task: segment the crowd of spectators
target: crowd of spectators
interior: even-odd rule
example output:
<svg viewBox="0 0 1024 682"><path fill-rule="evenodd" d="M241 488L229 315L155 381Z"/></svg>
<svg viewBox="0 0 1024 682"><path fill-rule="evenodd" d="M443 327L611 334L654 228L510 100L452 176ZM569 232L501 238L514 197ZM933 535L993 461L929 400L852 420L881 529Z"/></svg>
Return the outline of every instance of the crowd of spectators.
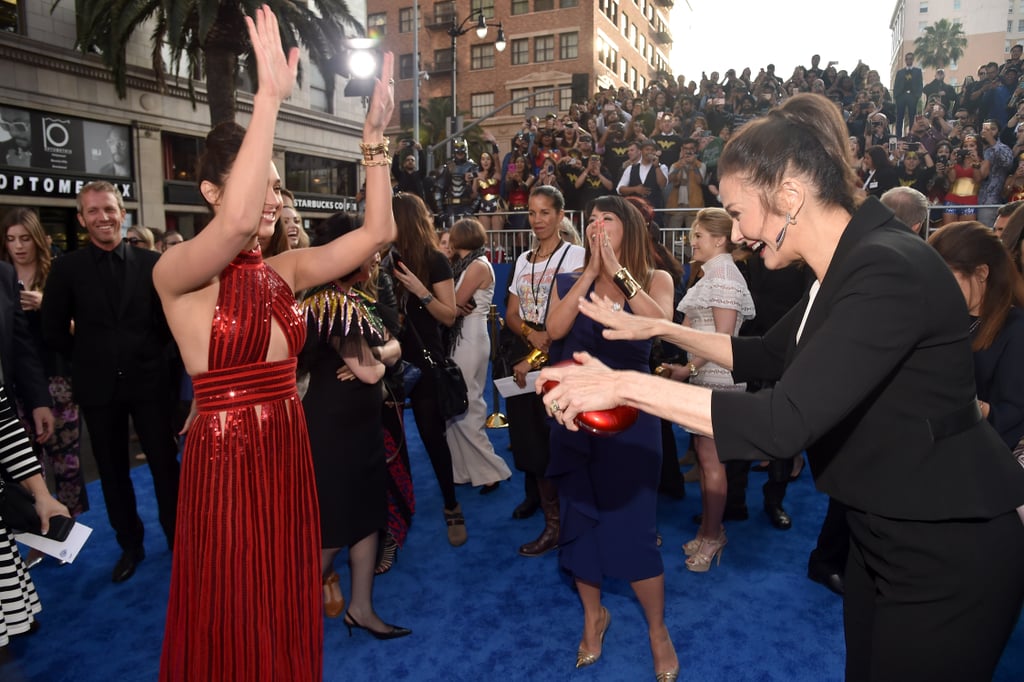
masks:
<svg viewBox="0 0 1024 682"><path fill-rule="evenodd" d="M717 160L725 143L736 130L796 94L809 91L829 98L841 109L849 134L853 162L864 192L878 197L893 186L911 186L928 196L931 206L947 208L934 211L933 221L977 218L991 227L996 205L1024 197L1024 171L1018 171L1024 142L1024 83L1020 83L1022 46L1017 45L1003 65L990 61L958 85L946 83L942 68L925 84L910 52L890 89L876 70L861 62L847 71L832 60L823 66L817 54L786 77L769 64L755 73L749 68L701 74L699 82L683 78L654 80L639 94L624 87L597 91L588 101L572 104L566 112L526 117L505 150L488 134L485 151L502 162L486 180L500 177L501 214L509 215L504 226L523 227L524 189L535 183L556 185L564 193L568 211L579 211L593 198L613 193L641 196L658 209L696 209L718 205ZM671 212L658 222L667 227L682 227L685 212ZM480 215L493 212L493 206L485 206L486 184L474 196ZM441 215L446 211L443 191L425 197ZM500 221L489 215L491 229Z"/></svg>

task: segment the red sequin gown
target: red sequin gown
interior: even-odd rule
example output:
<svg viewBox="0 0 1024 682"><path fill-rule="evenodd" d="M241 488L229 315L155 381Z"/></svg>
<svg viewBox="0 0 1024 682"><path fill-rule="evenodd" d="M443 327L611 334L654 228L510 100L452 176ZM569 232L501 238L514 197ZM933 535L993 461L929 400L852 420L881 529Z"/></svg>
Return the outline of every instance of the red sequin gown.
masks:
<svg viewBox="0 0 1024 682"><path fill-rule="evenodd" d="M259 249L241 254L222 272L209 349L209 371L193 377L198 414L188 433L182 465L176 537L160 679L191 682L242 681L302 682L322 679L322 624L320 589L320 536L317 498L305 421L295 382L296 355L304 343L306 325L297 312L292 291L272 269L264 265ZM290 358L274 362L265 361L273 324L279 325L287 338Z"/></svg>

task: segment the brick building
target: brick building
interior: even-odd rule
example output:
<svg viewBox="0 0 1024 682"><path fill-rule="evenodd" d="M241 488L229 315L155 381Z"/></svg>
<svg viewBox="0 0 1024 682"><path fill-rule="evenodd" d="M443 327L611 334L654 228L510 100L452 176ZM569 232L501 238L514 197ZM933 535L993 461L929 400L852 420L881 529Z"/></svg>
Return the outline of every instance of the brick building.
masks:
<svg viewBox="0 0 1024 682"><path fill-rule="evenodd" d="M470 30L457 38L455 54L458 109L469 123L512 100L539 91L564 86L561 91L514 103L483 124L503 145L522 124L524 114L540 111L567 111L573 100L572 87L575 82L577 97L590 96L599 88L624 86L642 92L651 80L668 76L672 37L668 25L672 0L452 0L418 3L420 72L419 101L423 107L431 100L444 98L450 115L453 71L452 40L449 29L462 24ZM367 26L380 37L383 47L396 54L396 99L398 103L394 124L395 133L412 130L414 99L414 2L400 2L381 7L370 4ZM490 26L485 38L479 38L474 28L481 12ZM507 44L502 52L495 48L499 22Z"/></svg>

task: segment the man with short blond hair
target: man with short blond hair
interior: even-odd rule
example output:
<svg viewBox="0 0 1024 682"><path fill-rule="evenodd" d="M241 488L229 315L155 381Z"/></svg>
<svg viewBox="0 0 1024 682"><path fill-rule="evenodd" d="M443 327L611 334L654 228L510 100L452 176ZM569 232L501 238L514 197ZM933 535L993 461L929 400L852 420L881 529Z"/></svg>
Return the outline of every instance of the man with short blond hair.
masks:
<svg viewBox="0 0 1024 682"><path fill-rule="evenodd" d="M109 182L91 182L77 196L78 219L89 235L89 243L55 260L47 280L42 311L43 336L49 346L72 359L72 385L76 402L81 406L98 468L109 521L123 552L112 572L113 583L128 580L144 557L142 521L137 513L135 491L129 472L129 416L132 421L151 470L161 524L169 547L173 547L179 472L176 437L172 423L170 362L171 340L159 299L152 283L152 271L160 253L125 246L121 235L126 213L121 193Z"/></svg>

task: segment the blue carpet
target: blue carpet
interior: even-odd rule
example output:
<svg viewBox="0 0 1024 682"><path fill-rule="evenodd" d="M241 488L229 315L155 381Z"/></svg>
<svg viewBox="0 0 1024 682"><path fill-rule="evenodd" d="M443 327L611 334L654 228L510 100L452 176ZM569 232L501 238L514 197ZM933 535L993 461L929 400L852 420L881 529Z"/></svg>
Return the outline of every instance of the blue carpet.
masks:
<svg viewBox="0 0 1024 682"><path fill-rule="evenodd" d="M600 662L589 668L574 670L575 652L582 632L581 608L573 591L558 570L555 554L531 560L517 556L516 547L540 533L541 517L515 522L509 514L521 497L522 479L519 473L488 497L466 486L458 488L470 538L464 547L448 546L437 486L413 424L409 431L418 512L408 541L392 571L376 581L375 604L383 619L414 629L411 638L381 642L358 630L350 639L340 619L325 621L325 681L345 680L446 682L481 679L622 681L652 678L653 668L642 613L627 583L607 583L605 603L613 617ZM682 503L662 498L659 509L667 587L667 619L682 664L683 680L742 682L828 682L842 679L844 654L840 599L805 578L806 560L825 512L825 499L814 491L807 471L789 489L785 505L796 521L791 532L777 532L759 512L762 476L752 473L748 502L753 513L750 521L729 523L729 542L720 565L703 575L687 572L680 546L696 532L690 517L700 509L697 484L688 485L689 496ZM61 567L49 560L32 571L43 605L40 633L12 639L7 663L0 666L0 680L7 682L71 682L153 680L157 677L171 561L159 530L148 468L138 467L133 474L147 530L147 557L131 580L118 586L110 583L110 571L119 553L107 522L98 483L89 485L93 509L80 519L95 531L75 565ZM1018 624L995 679L1001 682L1024 680L1024 625ZM505 431L489 431L498 452L510 460ZM343 589L347 592L347 572L339 561Z"/></svg>

